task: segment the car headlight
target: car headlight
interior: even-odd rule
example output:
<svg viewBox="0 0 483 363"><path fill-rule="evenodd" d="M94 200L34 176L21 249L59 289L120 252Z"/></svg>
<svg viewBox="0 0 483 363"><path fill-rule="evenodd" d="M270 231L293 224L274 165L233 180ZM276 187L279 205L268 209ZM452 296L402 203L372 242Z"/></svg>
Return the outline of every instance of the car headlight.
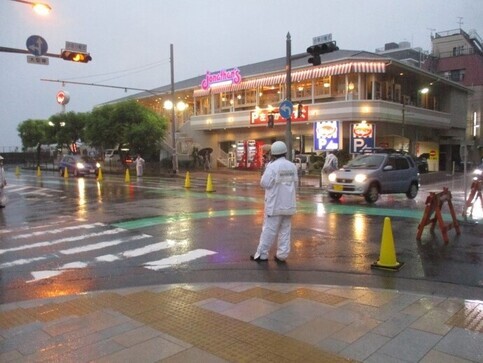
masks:
<svg viewBox="0 0 483 363"><path fill-rule="evenodd" d="M96 162L96 168L100 168L101 166L102 165L98 162Z"/></svg>
<svg viewBox="0 0 483 363"><path fill-rule="evenodd" d="M482 175L483 173L483 171L480 169L475 169L473 173L473 174L478 175Z"/></svg>
<svg viewBox="0 0 483 363"><path fill-rule="evenodd" d="M77 168L79 169L83 169L85 167L83 163L78 162L76 165Z"/></svg>
<svg viewBox="0 0 483 363"><path fill-rule="evenodd" d="M328 180L331 182L335 182L336 180L336 175L335 173L331 173L330 175L329 173Z"/></svg>
<svg viewBox="0 0 483 363"><path fill-rule="evenodd" d="M364 174L357 174L354 179L357 183L363 183L367 178L368 177Z"/></svg>

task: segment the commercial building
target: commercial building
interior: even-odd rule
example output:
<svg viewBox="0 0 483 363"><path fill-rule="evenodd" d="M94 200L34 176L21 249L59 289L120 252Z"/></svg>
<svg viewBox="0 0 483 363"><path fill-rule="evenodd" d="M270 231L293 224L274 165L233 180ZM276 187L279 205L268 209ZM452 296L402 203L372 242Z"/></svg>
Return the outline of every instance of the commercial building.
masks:
<svg viewBox="0 0 483 363"><path fill-rule="evenodd" d="M432 51L430 56L424 64L425 69L440 76L463 85L471 90L468 97L466 134L461 144L465 144L468 151L467 158L471 163L478 163L483 155L483 131L481 126L483 107L483 53L482 40L476 31L465 32L461 29L437 32L432 39Z"/></svg>
<svg viewBox="0 0 483 363"><path fill-rule="evenodd" d="M363 51L337 50L321 56L321 65L314 66L308 63L309 54L305 53L291 56L291 100L293 107L290 124L291 140L296 153L317 153L332 149L341 149L355 155L368 147L380 147L406 150L416 155L429 153L429 170L451 170L455 162L459 163L454 150L464 140L468 114L467 98L470 91L465 85L384 55ZM182 100L188 107L176 110L174 114L175 120L170 125L175 127L176 151L180 161L191 158L193 148L213 148L213 167L259 168L261 161L261 145L285 139L287 134L287 120L281 116L280 104L287 98L287 58L283 57L244 66L228 66L225 70L209 71L204 75L174 83L175 103ZM111 102L134 99L171 119L173 114L163 108L164 101L171 98L171 84ZM172 142L168 136L166 143L167 153ZM268 126L273 119L273 128Z"/></svg>

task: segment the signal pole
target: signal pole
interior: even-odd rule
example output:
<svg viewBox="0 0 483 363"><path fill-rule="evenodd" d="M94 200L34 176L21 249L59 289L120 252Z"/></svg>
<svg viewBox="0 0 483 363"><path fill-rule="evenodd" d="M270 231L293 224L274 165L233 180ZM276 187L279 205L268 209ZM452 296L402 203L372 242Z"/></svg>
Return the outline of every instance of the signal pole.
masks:
<svg viewBox="0 0 483 363"><path fill-rule="evenodd" d="M286 39L286 100L291 101L291 36L288 31ZM289 161L293 161L292 142L291 117L291 116L287 118L286 124L285 139L287 147L288 152L287 158Z"/></svg>

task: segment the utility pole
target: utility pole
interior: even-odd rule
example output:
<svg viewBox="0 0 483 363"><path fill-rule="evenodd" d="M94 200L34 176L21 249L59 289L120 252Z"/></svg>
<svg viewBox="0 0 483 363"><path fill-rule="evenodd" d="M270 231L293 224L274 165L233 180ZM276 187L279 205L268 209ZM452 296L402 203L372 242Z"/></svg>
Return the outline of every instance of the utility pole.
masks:
<svg viewBox="0 0 483 363"><path fill-rule="evenodd" d="M286 100L291 101L291 36L288 31L286 39ZM291 123L291 115L287 119L286 123L285 140L287 147L288 152L287 159L292 162L293 158L292 136Z"/></svg>
<svg viewBox="0 0 483 363"><path fill-rule="evenodd" d="M173 151L172 149L173 154L172 155L173 173L176 174L178 173L178 163L176 147L176 121L175 102L174 95L175 91L174 84L174 57L173 44L170 44L170 48L171 80L171 95L172 107L171 111L172 127L172 143Z"/></svg>

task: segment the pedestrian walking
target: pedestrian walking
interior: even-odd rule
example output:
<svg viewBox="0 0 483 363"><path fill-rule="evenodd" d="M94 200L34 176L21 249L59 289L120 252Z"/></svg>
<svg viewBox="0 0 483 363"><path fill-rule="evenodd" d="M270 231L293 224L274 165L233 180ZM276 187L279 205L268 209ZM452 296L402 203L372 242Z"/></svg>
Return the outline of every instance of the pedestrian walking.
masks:
<svg viewBox="0 0 483 363"><path fill-rule="evenodd" d="M4 208L6 206L7 200L4 190L4 189L7 184L7 182L5 176L5 172L3 166L4 159L1 155L0 158L0 208Z"/></svg>
<svg viewBox="0 0 483 363"><path fill-rule="evenodd" d="M145 161L141 156L140 154L137 154L137 157L135 161L137 177L142 177L144 169Z"/></svg>
<svg viewBox="0 0 483 363"><path fill-rule="evenodd" d="M264 221L260 238L256 253L250 256L251 260L259 262L268 260L269 250L277 238L277 249L275 257L275 261L280 262L284 262L287 258L290 252L291 244L291 219L296 211L296 191L298 184L298 174L295 164L286 159L287 147L285 143L281 141L275 141L271 147L271 152L272 160L268 163L260 181L260 185L265 191Z"/></svg>
<svg viewBox="0 0 483 363"><path fill-rule="evenodd" d="M324 184L324 181L327 181L328 175L334 171L338 169L338 160L333 150L327 152L326 158L324 164L322 168L322 173L321 184ZM325 174L325 179L324 177Z"/></svg>

